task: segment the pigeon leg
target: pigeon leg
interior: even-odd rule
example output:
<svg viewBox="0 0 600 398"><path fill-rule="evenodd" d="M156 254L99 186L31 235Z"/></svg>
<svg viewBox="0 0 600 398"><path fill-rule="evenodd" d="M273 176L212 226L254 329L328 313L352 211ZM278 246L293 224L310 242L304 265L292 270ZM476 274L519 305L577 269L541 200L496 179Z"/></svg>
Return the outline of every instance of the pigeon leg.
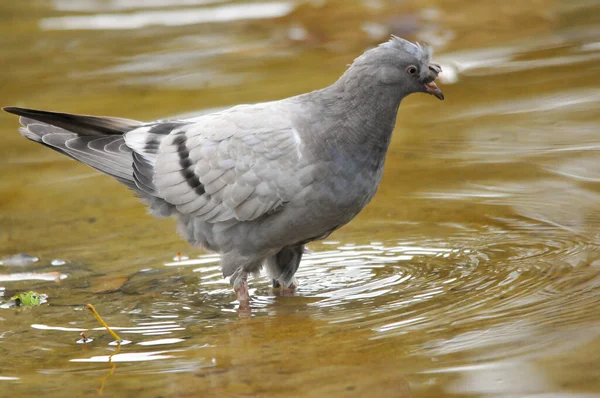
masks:
<svg viewBox="0 0 600 398"><path fill-rule="evenodd" d="M240 309L250 309L250 296L248 290L248 286L246 276L244 275L239 282L239 284L234 289L237 295L237 298L239 302Z"/></svg>

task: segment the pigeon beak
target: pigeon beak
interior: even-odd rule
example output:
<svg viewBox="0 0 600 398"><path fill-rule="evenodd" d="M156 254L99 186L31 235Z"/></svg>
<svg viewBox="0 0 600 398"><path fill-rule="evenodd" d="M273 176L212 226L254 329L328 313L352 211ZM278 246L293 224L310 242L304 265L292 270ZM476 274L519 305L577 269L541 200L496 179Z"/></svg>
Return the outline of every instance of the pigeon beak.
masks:
<svg viewBox="0 0 600 398"><path fill-rule="evenodd" d="M440 100L444 100L444 94L436 84L434 80L430 82L425 84L424 86L427 93L433 95Z"/></svg>

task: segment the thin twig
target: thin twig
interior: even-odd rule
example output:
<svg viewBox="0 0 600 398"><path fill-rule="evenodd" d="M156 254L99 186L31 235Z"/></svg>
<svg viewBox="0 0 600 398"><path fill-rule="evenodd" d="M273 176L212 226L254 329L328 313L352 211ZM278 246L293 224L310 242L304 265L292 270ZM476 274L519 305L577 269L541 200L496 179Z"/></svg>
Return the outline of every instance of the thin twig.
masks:
<svg viewBox="0 0 600 398"><path fill-rule="evenodd" d="M107 330L118 342L121 342L122 340L118 334L111 329L108 325L102 318L96 310L94 306L91 304L86 304L86 309L90 311L95 317Z"/></svg>

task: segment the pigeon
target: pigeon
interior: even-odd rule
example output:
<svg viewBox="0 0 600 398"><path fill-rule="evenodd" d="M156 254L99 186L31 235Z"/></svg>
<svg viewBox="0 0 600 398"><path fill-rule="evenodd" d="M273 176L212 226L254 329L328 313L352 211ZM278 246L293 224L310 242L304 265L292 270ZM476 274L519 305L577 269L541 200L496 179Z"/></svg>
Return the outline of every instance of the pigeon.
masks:
<svg viewBox="0 0 600 398"><path fill-rule="evenodd" d="M240 305L249 306L248 275L258 275L264 267L275 288L293 289L298 285L295 276L307 243L324 238L353 219L372 199L381 180L385 159L401 101L411 93L428 93L443 101L444 95L435 82L442 68L431 60L431 48L392 35L390 40L366 51L353 62L338 80L326 88L272 102L239 105L226 110L186 119L162 120L146 123L130 119L72 114L5 106L4 111L20 116L20 132L23 136L109 175L132 190L149 208L151 214L159 218L174 216L178 221L178 230L191 245L221 254L221 268L224 277L229 277Z"/></svg>

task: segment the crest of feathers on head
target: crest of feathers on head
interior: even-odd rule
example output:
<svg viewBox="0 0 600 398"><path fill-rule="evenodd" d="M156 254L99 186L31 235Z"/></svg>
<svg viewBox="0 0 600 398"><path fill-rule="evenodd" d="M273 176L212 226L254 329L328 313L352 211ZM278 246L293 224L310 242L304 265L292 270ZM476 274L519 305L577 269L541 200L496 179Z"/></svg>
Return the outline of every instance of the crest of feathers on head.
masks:
<svg viewBox="0 0 600 398"><path fill-rule="evenodd" d="M417 42L414 43L394 35L392 35L389 41L383 43L379 45L379 47L386 48L393 48L404 51L416 57L422 64L427 65L429 64L432 55L432 51L430 47L424 46Z"/></svg>
<svg viewBox="0 0 600 398"><path fill-rule="evenodd" d="M432 55L432 51L429 47L416 43L411 42L394 35L392 35L391 39L364 53L355 59L353 64L348 66L352 66L356 64L369 59L372 53L382 49L386 50L391 49L405 52L413 56L424 65L429 65Z"/></svg>

